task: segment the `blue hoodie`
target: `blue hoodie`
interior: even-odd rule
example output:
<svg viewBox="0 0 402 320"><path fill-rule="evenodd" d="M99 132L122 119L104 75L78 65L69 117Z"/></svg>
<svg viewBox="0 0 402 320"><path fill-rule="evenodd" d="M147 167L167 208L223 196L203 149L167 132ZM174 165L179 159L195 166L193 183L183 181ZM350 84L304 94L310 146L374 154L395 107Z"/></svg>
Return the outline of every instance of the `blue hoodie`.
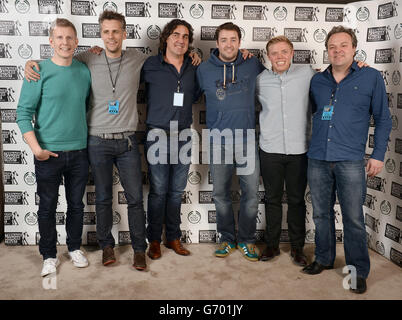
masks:
<svg viewBox="0 0 402 320"><path fill-rule="evenodd" d="M255 129L255 88L257 75L265 69L258 59L254 57L244 60L239 50L236 60L232 62L223 62L218 57L219 53L218 49L214 49L209 59L200 65L197 71L197 76L200 87L204 93L206 98L206 121L208 129L218 129L221 131L227 128L231 129L234 134L234 129Z"/></svg>

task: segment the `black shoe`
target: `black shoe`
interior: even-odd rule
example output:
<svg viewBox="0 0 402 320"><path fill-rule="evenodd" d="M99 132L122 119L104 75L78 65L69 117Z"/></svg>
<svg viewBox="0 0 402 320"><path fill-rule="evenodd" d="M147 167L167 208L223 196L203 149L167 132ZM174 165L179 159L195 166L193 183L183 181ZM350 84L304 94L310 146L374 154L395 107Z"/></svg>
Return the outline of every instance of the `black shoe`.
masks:
<svg viewBox="0 0 402 320"><path fill-rule="evenodd" d="M356 279L356 288L354 288L350 287L350 289L353 293L360 294L361 294L367 291L366 279L358 277Z"/></svg>
<svg viewBox="0 0 402 320"><path fill-rule="evenodd" d="M260 260L265 261L271 260L272 259L280 254L280 250L279 248L275 248L269 247L267 246L263 251L261 255Z"/></svg>
<svg viewBox="0 0 402 320"><path fill-rule="evenodd" d="M324 270L333 269L333 265L327 266L322 265L319 263L315 261L314 262L302 269L302 272L307 274L314 275L321 273Z"/></svg>
<svg viewBox="0 0 402 320"><path fill-rule="evenodd" d="M303 252L303 249L301 248L292 248L291 251L291 256L293 261L296 265L304 267L307 266L307 258Z"/></svg>

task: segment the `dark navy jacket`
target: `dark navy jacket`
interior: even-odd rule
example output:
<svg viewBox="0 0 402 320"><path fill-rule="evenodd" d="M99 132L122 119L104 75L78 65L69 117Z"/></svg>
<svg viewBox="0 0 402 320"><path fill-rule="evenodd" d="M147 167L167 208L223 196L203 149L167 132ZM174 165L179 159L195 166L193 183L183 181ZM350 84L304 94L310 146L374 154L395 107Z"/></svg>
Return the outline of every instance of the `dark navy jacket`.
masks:
<svg viewBox="0 0 402 320"><path fill-rule="evenodd" d="M185 129L190 127L192 122L192 104L198 99L200 92L196 77L196 73L197 67L191 64L191 59L186 54L179 74L174 66L164 61L162 53L149 57L145 62L142 69L141 80L145 82L146 89L147 111L147 116L146 123L148 127L165 129L169 130L170 121L174 120L178 121L178 126L179 130ZM180 92L184 92L184 100L183 107L173 107L174 94L177 90L178 84L180 80Z"/></svg>
<svg viewBox="0 0 402 320"><path fill-rule="evenodd" d="M372 114L375 121L374 148L371 158L383 161L392 124L384 81L379 71L369 67L359 68L354 61L348 75L338 84L333 77L330 65L324 72L316 74L311 80L310 89L313 117L313 132L307 157L318 160L331 161L363 160L367 141L370 117ZM321 120L324 106L329 105L333 94L332 103L335 109L331 120Z"/></svg>

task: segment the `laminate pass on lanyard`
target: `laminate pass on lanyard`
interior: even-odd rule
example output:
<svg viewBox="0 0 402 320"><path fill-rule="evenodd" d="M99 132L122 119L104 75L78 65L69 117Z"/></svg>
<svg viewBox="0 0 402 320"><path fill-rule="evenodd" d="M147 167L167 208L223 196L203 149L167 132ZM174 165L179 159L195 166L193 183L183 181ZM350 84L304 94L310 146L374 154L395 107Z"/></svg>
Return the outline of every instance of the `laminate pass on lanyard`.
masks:
<svg viewBox="0 0 402 320"><path fill-rule="evenodd" d="M184 101L184 93L182 92L180 92L180 80L178 80L177 89L176 93L175 91L174 93L173 102L173 106L176 107L183 107Z"/></svg>
<svg viewBox="0 0 402 320"><path fill-rule="evenodd" d="M334 92L332 92L329 104L330 105L326 105L323 107L323 111L321 120L323 120L327 121L331 120L334 112L334 107L332 103L333 98L334 96Z"/></svg>
<svg viewBox="0 0 402 320"><path fill-rule="evenodd" d="M113 99L108 101L108 113L112 115L116 115L119 114L119 109L120 103L118 102L120 101L115 98L115 94L116 86L121 67L121 65L123 57L123 51L120 60L119 66L114 82L113 79L111 69L105 52L105 56L106 60L108 66L110 79L112 85Z"/></svg>

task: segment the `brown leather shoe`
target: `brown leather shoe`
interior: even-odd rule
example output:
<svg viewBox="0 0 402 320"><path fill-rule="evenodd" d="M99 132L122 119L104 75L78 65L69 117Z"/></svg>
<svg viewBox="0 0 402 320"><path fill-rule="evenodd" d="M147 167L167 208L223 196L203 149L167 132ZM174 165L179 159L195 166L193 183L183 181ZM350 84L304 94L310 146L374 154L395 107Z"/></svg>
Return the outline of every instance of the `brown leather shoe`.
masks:
<svg viewBox="0 0 402 320"><path fill-rule="evenodd" d="M295 264L303 267L307 266L307 258L303 252L303 249L301 248L292 248L291 251L291 255L292 259Z"/></svg>
<svg viewBox="0 0 402 320"><path fill-rule="evenodd" d="M103 249L103 254L102 261L104 266L106 266L115 262L116 262L116 259L114 253L114 249L110 246L108 246Z"/></svg>
<svg viewBox="0 0 402 320"><path fill-rule="evenodd" d="M185 256L190 255L190 251L189 251L183 247L179 239L176 239L172 241L169 241L166 243L166 247L174 250L176 254L182 255Z"/></svg>
<svg viewBox="0 0 402 320"><path fill-rule="evenodd" d="M260 260L264 261L268 261L272 259L280 254L280 250L279 248L275 248L267 246L263 251L261 255Z"/></svg>
<svg viewBox="0 0 402 320"><path fill-rule="evenodd" d="M134 268L140 271L142 271L146 269L146 261L145 252L136 252L135 254L134 252L134 257L133 266Z"/></svg>
<svg viewBox="0 0 402 320"><path fill-rule="evenodd" d="M154 260L159 259L161 256L160 242L156 240L155 240L150 243L149 248L147 253L150 258Z"/></svg>

